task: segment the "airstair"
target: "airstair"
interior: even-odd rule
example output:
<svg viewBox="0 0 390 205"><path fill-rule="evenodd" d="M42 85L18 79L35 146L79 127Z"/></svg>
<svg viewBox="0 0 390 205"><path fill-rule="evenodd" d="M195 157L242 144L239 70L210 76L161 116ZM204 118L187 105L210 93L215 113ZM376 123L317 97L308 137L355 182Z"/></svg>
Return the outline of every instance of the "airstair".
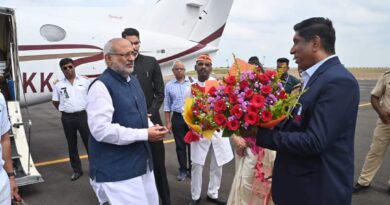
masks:
<svg viewBox="0 0 390 205"><path fill-rule="evenodd" d="M43 178L37 170L32 159L30 152L30 145L27 139L25 130L25 126L30 127L31 123L30 119L27 123L24 123L22 119L22 115L20 107L19 102L15 101L8 101L8 108L10 120L12 128L11 135L11 139L12 155L13 165L16 175L15 179L18 186L21 186L43 182L44 182Z"/></svg>

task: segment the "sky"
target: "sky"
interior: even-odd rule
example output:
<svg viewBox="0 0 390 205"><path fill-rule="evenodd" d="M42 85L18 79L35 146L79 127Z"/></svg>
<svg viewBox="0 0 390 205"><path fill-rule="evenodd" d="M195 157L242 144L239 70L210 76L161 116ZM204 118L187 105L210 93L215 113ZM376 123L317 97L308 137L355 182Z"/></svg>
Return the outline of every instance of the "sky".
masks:
<svg viewBox="0 0 390 205"><path fill-rule="evenodd" d="M313 0L309 1L305 0L274 0L270 1L258 0L235 0L222 38L220 44L220 49L215 59L214 65L225 66L229 63L232 63L232 53L241 58L246 60L251 56L257 55L266 67L275 67L277 57L286 57L291 60L290 67L296 67L295 62L292 62L292 56L289 52L292 45L292 40L294 33L293 26L297 23L305 19L317 16L322 17L326 17L332 20L336 31L336 53L344 65L348 67L390 67L390 0Z"/></svg>
<svg viewBox="0 0 390 205"><path fill-rule="evenodd" d="M231 12L226 24L225 30L221 39L218 52L214 60L214 66L225 66L232 63L232 53L241 58L246 60L255 54L266 67L274 67L277 58L286 57L291 60L290 67L296 67L289 52L292 45L292 39L294 34L293 27L296 23L308 18L317 16L326 17L332 20L336 31L336 53L344 65L348 67L390 67L390 0L267 0L234 0ZM52 0L0 0L0 2L19 2L24 5L34 5L38 2L44 2L48 5L73 5L91 7L91 1L71 0L56 1ZM95 0L93 6L117 5L128 4L149 7L154 4L157 0ZM222 2L225 0L217 0Z"/></svg>

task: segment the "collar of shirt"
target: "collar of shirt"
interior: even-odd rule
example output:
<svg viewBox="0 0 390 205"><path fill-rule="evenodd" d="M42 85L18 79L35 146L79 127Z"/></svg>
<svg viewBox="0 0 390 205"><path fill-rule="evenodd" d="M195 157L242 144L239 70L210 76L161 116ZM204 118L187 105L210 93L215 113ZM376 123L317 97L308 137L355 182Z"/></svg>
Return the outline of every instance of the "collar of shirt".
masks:
<svg viewBox="0 0 390 205"><path fill-rule="evenodd" d="M175 78L173 82L176 83L182 83L189 82L189 80L187 76L185 76L185 78L183 82L180 82Z"/></svg>
<svg viewBox="0 0 390 205"><path fill-rule="evenodd" d="M66 82L71 82L64 76L62 80ZM77 74L76 73L75 80L78 80L81 76Z"/></svg>
<svg viewBox="0 0 390 205"><path fill-rule="evenodd" d="M317 63L301 73L301 76L304 82L304 84L303 88L305 88L311 77L318 69L324 62L331 58L336 57L336 55L331 55Z"/></svg>
<svg viewBox="0 0 390 205"><path fill-rule="evenodd" d="M202 82L201 82L197 79L194 80L194 83L196 83L201 86L204 87L205 87L205 82L209 80L217 80L215 78L210 76L206 81Z"/></svg>

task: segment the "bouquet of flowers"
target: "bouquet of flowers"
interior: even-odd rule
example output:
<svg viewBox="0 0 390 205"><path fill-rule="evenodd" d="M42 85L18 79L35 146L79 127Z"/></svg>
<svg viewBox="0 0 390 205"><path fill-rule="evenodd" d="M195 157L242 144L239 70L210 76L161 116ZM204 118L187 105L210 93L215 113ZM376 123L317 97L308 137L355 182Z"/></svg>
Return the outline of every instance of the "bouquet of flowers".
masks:
<svg viewBox="0 0 390 205"><path fill-rule="evenodd" d="M194 129L190 126L193 132L197 133L199 137L204 136L208 139L216 129L223 129L223 136L229 137L233 134L244 137L249 136L253 136L256 134L258 127L263 127L270 128L275 126L286 118L290 116L291 108L295 106L298 101L299 93L289 95L285 92L280 77L283 74L272 70L268 70L263 73L254 66L248 64L242 60L236 58L227 76L217 85L213 83L214 86L207 86L205 91L197 91L197 88L192 89L194 97L193 101L189 100L184 104L188 109L184 111L184 117L187 123L186 117L194 119L195 124L199 126L198 129ZM207 138L204 134L206 130L212 132Z"/></svg>

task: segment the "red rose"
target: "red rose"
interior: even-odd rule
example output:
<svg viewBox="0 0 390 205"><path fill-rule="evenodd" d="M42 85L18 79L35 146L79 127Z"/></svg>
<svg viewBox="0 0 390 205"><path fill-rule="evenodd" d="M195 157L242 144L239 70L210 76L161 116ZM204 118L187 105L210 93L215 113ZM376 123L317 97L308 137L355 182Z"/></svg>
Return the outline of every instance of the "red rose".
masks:
<svg viewBox="0 0 390 205"><path fill-rule="evenodd" d="M229 94L233 92L234 88L235 87L228 85L230 86L226 86L224 90L225 92L225 93Z"/></svg>
<svg viewBox="0 0 390 205"><path fill-rule="evenodd" d="M267 95L268 94L272 92L272 87L267 85L263 85L265 86L262 86L261 91L262 93Z"/></svg>
<svg viewBox="0 0 390 205"><path fill-rule="evenodd" d="M237 104L233 106L230 112L231 114L235 116L239 119L240 119L243 114L243 112L240 106L240 105Z"/></svg>
<svg viewBox="0 0 390 205"><path fill-rule="evenodd" d="M263 122L267 122L271 120L272 120L272 113L270 111L266 110L262 112L262 118Z"/></svg>
<svg viewBox="0 0 390 205"><path fill-rule="evenodd" d="M245 98L248 99L252 97L254 93L253 90L249 89L246 91L245 92Z"/></svg>
<svg viewBox="0 0 390 205"><path fill-rule="evenodd" d="M231 76L229 75L226 79L225 77L225 82L229 85L234 85L236 82L236 77L235 76Z"/></svg>
<svg viewBox="0 0 390 205"><path fill-rule="evenodd" d="M265 72L265 76L266 75L270 78L274 78L277 74L277 72L272 70L268 70Z"/></svg>
<svg viewBox="0 0 390 205"><path fill-rule="evenodd" d="M262 96L258 94L254 94L250 102L251 102L251 104L257 108L260 108L264 106L265 104L265 98Z"/></svg>
<svg viewBox="0 0 390 205"><path fill-rule="evenodd" d="M197 107L201 109L203 109L205 107L201 101L199 100L197 100L196 103Z"/></svg>
<svg viewBox="0 0 390 205"><path fill-rule="evenodd" d="M232 104L236 104L238 101L238 96L233 94L230 94L229 97L229 102Z"/></svg>
<svg viewBox="0 0 390 205"><path fill-rule="evenodd" d="M211 87L208 92L209 94L210 95L214 97L216 96L216 91L217 91L215 87Z"/></svg>
<svg viewBox="0 0 390 205"><path fill-rule="evenodd" d="M231 120L233 121L228 121L226 125L228 129L232 131L236 131L240 126L239 121L237 120Z"/></svg>
<svg viewBox="0 0 390 205"><path fill-rule="evenodd" d="M248 87L249 84L248 81L244 80L245 81L241 81L239 84L240 89L244 89Z"/></svg>
<svg viewBox="0 0 390 205"><path fill-rule="evenodd" d="M216 114L214 117L215 123L220 126L225 126L226 124L226 120L227 118L222 114Z"/></svg>
<svg viewBox="0 0 390 205"><path fill-rule="evenodd" d="M249 124L249 125L253 125L257 123L258 119L258 115L256 113L252 112L248 112L244 117L245 122Z"/></svg>
<svg viewBox="0 0 390 205"><path fill-rule="evenodd" d="M257 74L257 77L262 84L267 84L268 83L270 79L267 75L263 74L259 74L258 76Z"/></svg>
<svg viewBox="0 0 390 205"><path fill-rule="evenodd" d="M282 90L279 95L278 98L281 99L286 99L287 97L287 95L285 91L283 90Z"/></svg>
<svg viewBox="0 0 390 205"><path fill-rule="evenodd" d="M220 113L225 111L226 109L226 105L224 101L222 100L217 100L214 105L214 108L217 113Z"/></svg>
<svg viewBox="0 0 390 205"><path fill-rule="evenodd" d="M251 112L258 113L259 109L253 105L251 105L253 104L249 105L248 110L248 112Z"/></svg>

